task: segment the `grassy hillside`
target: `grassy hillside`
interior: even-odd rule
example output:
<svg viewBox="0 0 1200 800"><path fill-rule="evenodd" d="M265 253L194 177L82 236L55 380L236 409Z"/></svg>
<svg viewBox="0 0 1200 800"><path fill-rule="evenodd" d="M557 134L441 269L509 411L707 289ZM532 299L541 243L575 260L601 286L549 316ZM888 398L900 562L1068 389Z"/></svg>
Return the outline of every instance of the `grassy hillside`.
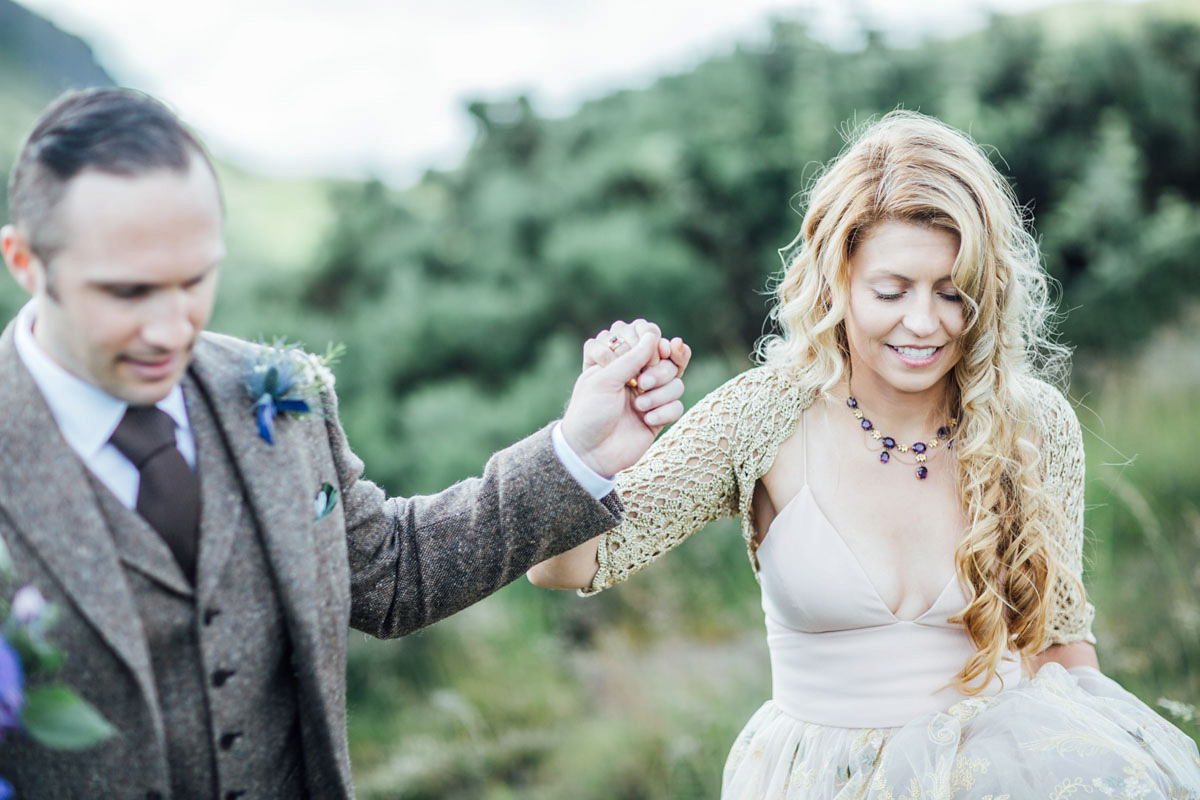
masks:
<svg viewBox="0 0 1200 800"><path fill-rule="evenodd" d="M276 280L275 270L295 270L309 263L332 219L327 197L335 182L321 180L281 179L258 176L239 167L218 163L228 211L227 226L229 257L224 279L229 308L219 306L215 324L252 335L263 331L248 331L245 321L256 318L245 301L254 297L257 286ZM117 84L97 61L87 43L10 0L0 0L0 109L0 185L7 185L7 174L18 147L45 106L63 90ZM0 314L6 319L25 297L7 277L0 277ZM7 221L6 197L0 192L0 220Z"/></svg>

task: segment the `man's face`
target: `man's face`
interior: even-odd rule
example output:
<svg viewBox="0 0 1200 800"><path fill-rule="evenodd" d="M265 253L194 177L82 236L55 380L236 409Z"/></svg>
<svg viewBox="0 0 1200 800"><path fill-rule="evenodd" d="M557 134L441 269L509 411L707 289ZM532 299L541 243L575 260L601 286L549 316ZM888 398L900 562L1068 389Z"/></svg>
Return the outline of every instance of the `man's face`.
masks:
<svg viewBox="0 0 1200 800"><path fill-rule="evenodd" d="M69 372L117 398L133 404L151 404L163 399L182 377L199 334L208 322L215 298L218 265L224 254L221 207L215 177L197 156L186 172L162 169L131 177L86 171L71 181L59 207L64 243L48 265L33 264L36 304L34 338L50 357Z"/></svg>

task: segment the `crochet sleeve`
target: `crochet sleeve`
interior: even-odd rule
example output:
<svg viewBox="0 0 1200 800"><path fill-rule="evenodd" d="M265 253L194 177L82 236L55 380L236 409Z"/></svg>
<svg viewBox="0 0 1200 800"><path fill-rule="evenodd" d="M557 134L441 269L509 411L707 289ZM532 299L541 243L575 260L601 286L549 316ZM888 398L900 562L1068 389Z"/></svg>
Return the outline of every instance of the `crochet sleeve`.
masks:
<svg viewBox="0 0 1200 800"><path fill-rule="evenodd" d="M737 514L738 491L732 445L739 417L739 388L744 380L744 374L719 387L694 406L658 440L636 465L618 476L618 489L625 508L624 522L601 536L597 554L599 568L590 587L580 591L581 595L591 595L630 577L712 520Z"/></svg>
<svg viewBox="0 0 1200 800"><path fill-rule="evenodd" d="M1045 646L1083 641L1096 643L1091 628L1095 608L1086 600L1082 582L1082 570L1084 535L1084 485L1085 465L1081 429L1075 413L1061 393L1047 386L1034 400L1042 419L1043 482L1050 502L1063 510L1062 521L1051 530L1051 542L1055 554L1064 570L1053 586Z"/></svg>

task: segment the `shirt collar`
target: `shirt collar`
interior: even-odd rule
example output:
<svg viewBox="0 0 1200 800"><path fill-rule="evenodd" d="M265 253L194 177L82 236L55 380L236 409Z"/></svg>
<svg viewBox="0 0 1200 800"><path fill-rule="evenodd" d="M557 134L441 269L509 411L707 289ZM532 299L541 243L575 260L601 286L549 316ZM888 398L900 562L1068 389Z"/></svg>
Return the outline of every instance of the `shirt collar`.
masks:
<svg viewBox="0 0 1200 800"><path fill-rule="evenodd" d="M104 447L124 415L128 405L67 371L51 359L34 339L33 326L36 311L35 300L30 300L18 313L14 335L14 344L18 355L30 373L45 399L66 442L86 459ZM172 417L178 427L189 428L181 386L177 385L156 406Z"/></svg>

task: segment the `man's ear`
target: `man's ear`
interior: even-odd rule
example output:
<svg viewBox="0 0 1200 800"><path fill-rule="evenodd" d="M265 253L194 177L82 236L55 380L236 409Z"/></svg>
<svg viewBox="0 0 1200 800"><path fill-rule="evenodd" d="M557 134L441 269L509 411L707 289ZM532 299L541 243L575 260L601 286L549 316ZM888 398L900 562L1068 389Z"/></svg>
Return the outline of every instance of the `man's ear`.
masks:
<svg viewBox="0 0 1200 800"><path fill-rule="evenodd" d="M12 224L0 228L0 247L9 272L20 286L31 294L36 294L44 274L43 266L31 247L27 238Z"/></svg>

